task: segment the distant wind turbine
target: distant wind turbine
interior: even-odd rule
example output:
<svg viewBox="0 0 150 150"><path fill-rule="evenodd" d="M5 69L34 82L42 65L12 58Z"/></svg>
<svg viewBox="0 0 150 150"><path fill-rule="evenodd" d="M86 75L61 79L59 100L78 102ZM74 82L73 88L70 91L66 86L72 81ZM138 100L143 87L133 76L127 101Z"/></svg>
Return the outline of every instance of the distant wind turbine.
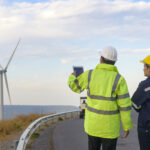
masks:
<svg viewBox="0 0 150 150"><path fill-rule="evenodd" d="M4 88L3 83L3 76L4 76L6 87L7 90L10 103L11 105L12 103L11 98L9 90L8 82L7 78L7 74L6 73L9 65L12 60L13 57L19 44L21 40L20 38L10 58L5 68L4 69L0 63L0 67L1 69L0 72L0 120L3 120L4 118L3 108L4 106L4 97L3 94L4 96L3 92L4 91L3 88L4 90L3 86Z"/></svg>

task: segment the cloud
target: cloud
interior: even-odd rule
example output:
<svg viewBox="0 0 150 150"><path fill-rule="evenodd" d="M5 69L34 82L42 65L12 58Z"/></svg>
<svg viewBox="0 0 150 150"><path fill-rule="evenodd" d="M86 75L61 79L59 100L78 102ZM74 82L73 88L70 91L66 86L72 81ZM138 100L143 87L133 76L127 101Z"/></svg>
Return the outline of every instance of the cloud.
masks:
<svg viewBox="0 0 150 150"><path fill-rule="evenodd" d="M71 63L69 62L73 62L77 59L73 58L63 58L62 60L61 58L61 63L64 64Z"/></svg>
<svg viewBox="0 0 150 150"><path fill-rule="evenodd" d="M25 2L15 3L11 5L4 5L1 2L0 11L0 22L1 26L0 31L1 33L0 38L1 42L9 39L11 40L15 37L20 36L28 38L38 38L36 37L45 38L77 38L88 37L96 35L114 37L133 40L148 38L150 34L150 11L149 13L150 6L150 2L136 2L121 0L110 1L106 0L69 0L64 1L59 0L53 1L34 3Z"/></svg>
<svg viewBox="0 0 150 150"><path fill-rule="evenodd" d="M150 48L146 49L134 49L130 50L132 49L128 50L130 49L126 50L121 50L121 53L149 53L150 52Z"/></svg>
<svg viewBox="0 0 150 150"><path fill-rule="evenodd" d="M64 64L76 62L81 61L85 62L87 61L98 60L100 56L100 52L99 50L93 49L93 50L92 52L89 48L89 50L86 50L86 51L83 55L82 50L80 50L82 51L77 53L80 54L76 56L72 55L69 55L65 58L61 59L61 63ZM127 54L127 55L136 54L146 54L148 53L149 55L150 51L150 48L146 49L119 49L118 51L118 55L122 55ZM83 51L84 53L84 50Z"/></svg>
<svg viewBox="0 0 150 150"><path fill-rule="evenodd" d="M125 41L146 40L150 38L150 2L133 2L129 0L116 0L112 1L104 0L68 0L64 1L60 0L52 0L54 1L40 2L36 3L22 2L17 2L10 5L6 5L0 1L0 25L1 23L0 32L0 42L1 48L0 52L3 57L0 58L0 62L5 61L7 62L18 39L21 35L22 39L20 44L16 53L15 57L22 59L23 58L30 58L34 59L39 58L55 57L59 58L61 63L64 64L74 62L78 60L86 61L96 59L99 55L96 48L91 48L98 44L99 46L99 41L94 43L95 37L99 37L111 39L120 39ZM123 50L123 49L119 51L122 53L145 53L150 51L146 49ZM89 38L92 42L92 37L94 44L89 45ZM84 42L84 46L80 46L82 42ZM71 42L76 40L81 42Z"/></svg>

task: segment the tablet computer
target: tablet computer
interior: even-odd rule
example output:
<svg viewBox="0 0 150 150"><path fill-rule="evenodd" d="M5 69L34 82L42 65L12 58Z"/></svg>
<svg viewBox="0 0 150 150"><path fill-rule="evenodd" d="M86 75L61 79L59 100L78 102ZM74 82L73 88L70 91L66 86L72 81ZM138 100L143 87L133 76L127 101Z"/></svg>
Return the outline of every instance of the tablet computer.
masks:
<svg viewBox="0 0 150 150"><path fill-rule="evenodd" d="M77 77L84 72L83 67L81 66L73 66L73 69L76 73L76 77Z"/></svg>

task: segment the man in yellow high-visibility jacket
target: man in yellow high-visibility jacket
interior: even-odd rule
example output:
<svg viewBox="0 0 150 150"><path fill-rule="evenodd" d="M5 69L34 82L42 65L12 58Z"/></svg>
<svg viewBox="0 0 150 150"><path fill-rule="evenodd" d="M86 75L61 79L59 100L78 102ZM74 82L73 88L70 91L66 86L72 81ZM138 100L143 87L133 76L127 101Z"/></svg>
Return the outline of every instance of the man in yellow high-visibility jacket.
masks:
<svg viewBox="0 0 150 150"><path fill-rule="evenodd" d="M101 144L104 150L116 150L117 139L119 135L120 125L120 119L122 124L124 132L123 138L127 138L129 131L132 127L131 114L131 100L128 92L128 88L125 79L119 74L116 66L113 66L117 60L117 52L115 48L111 47L105 47L101 53L100 64L97 65L95 69L86 71L76 78L75 72L70 75L68 80L68 84L71 89L75 92L80 93L86 89L87 91L87 105L85 111L85 118L84 125L85 131L88 135L88 142L89 150L100 150Z"/></svg>

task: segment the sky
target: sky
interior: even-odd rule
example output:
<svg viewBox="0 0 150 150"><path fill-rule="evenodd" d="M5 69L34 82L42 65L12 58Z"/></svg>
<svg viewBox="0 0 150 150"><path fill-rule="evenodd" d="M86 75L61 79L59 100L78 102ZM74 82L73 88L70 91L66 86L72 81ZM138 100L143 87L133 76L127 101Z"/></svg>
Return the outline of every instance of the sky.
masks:
<svg viewBox="0 0 150 150"><path fill-rule="evenodd" d="M17 105L73 105L78 106L80 103L80 96L85 96L87 93L78 94L74 93L68 88L67 83L68 77L73 71L72 66L78 65L84 67L84 70L93 69L99 63L100 51L107 46L112 46L116 48L118 52L118 60L116 64L121 75L123 75L127 82L131 97L141 81L146 79L143 74L143 65L139 61L144 59L150 52L150 2L147 0L143 1L139 0L0 0L0 64L5 67L16 45L19 38L21 38L21 41L13 59L8 68L7 73L10 91L12 99L12 104ZM9 104L5 86L4 87L4 104Z"/></svg>

